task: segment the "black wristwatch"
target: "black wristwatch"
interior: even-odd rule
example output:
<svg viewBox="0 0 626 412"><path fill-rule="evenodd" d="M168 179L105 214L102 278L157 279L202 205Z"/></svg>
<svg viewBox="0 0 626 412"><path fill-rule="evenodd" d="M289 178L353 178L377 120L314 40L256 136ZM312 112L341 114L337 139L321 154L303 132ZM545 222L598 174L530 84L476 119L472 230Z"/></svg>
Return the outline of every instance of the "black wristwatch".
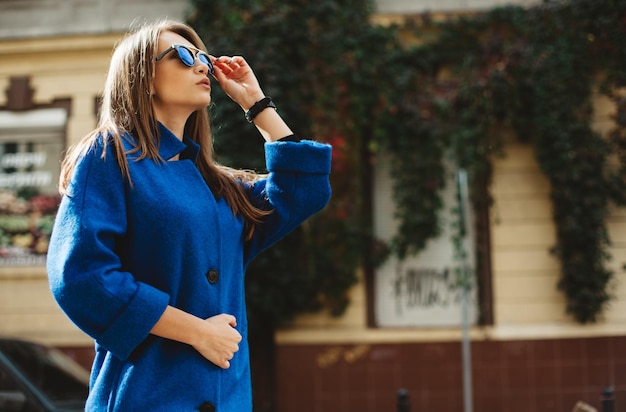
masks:
<svg viewBox="0 0 626 412"><path fill-rule="evenodd" d="M255 103L249 110L245 112L245 117L247 121L251 123L258 114L267 108L271 108L276 109L276 105L272 101L271 97L264 97L264 98Z"/></svg>

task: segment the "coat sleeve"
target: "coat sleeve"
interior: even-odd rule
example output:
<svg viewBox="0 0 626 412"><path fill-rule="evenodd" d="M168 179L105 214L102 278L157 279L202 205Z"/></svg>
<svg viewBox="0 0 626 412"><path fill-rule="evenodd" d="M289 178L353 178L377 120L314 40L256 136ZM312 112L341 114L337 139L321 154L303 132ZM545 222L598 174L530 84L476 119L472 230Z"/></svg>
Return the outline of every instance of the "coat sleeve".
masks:
<svg viewBox="0 0 626 412"><path fill-rule="evenodd" d="M323 209L327 204L331 195L331 189L329 181L332 149L330 145L307 140L303 140L299 142L280 141L265 144L265 151L267 167L269 174L267 178L255 183L252 189L252 194L258 204L262 203L264 208L273 210L264 223L256 228L253 238L248 242L246 250L246 264L258 254L288 234L308 218Z"/></svg>
<svg viewBox="0 0 626 412"><path fill-rule="evenodd" d="M116 250L116 240L124 235L127 227L125 193L125 180L122 176L112 151L108 150L106 156L102 158L102 145L90 149L78 162L68 190L69 194L63 197L53 227L47 261L47 269L51 291L60 307L78 327L93 338L103 347L121 359L127 358L135 347L145 339L168 305L169 295L144 283L137 282L131 274L122 270L121 262Z"/></svg>

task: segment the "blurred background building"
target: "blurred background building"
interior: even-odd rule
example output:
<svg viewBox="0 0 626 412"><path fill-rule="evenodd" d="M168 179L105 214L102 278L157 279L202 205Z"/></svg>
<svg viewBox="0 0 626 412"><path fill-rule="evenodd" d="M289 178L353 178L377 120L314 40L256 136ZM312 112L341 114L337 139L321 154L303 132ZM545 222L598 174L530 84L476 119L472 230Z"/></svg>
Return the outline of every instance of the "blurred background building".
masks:
<svg viewBox="0 0 626 412"><path fill-rule="evenodd" d="M324 313L305 315L276 335L277 355L276 396L279 411L364 411L393 410L398 389L407 387L413 410L463 411L462 313L465 309L472 325L470 330L473 400L476 411L570 411L579 399L599 406L603 388L614 387L618 401L626 402L626 289L623 266L626 259L626 210L613 209L609 226L612 242L612 267L618 279L612 304L598 323L581 326L564 313L565 299L557 289L559 262L549 251L556 241L547 181L538 168L532 148L510 139L504 158L496 160L491 190L494 200L488 218L491 243L489 289L466 309L437 274L446 270L447 243L434 241L424 253L406 263L405 279L394 279L395 261L388 262L369 280L360 273L361 282L351 290L352 304L340 319ZM0 251L0 335L24 338L59 346L86 365L91 364L93 341L72 325L55 304L49 292L44 263L47 241L56 203L56 182L63 151L96 126L97 106L113 45L131 25L166 17L184 20L190 6L185 0L0 0ZM533 5L533 0L378 0L377 11L380 20L429 11L440 14L473 12L505 4ZM375 229L381 238L389 237L393 226L389 178L384 163L377 164L374 193ZM613 103L599 95L594 98L595 128L602 133L612 126ZM489 309L488 321L479 325L475 321L477 304ZM418 281L417 271L425 266L433 269L430 282Z"/></svg>
<svg viewBox="0 0 626 412"><path fill-rule="evenodd" d="M34 190L39 192L34 201L54 203L60 163L65 148L73 144L95 127L97 120L97 101L100 96L114 45L132 25L165 17L184 19L187 5L186 1L138 1L134 0L116 1L97 0L73 1L39 0L3 0L0 4L0 135L0 157L3 161L0 188L2 243L0 254L0 334L31 339L67 348L77 348L77 356L91 357L88 349L83 356L83 349L92 347L92 341L69 323L58 309L48 290L45 268L45 249L53 207L45 204L40 206L28 204ZM37 242L41 243L40 250L32 246Z"/></svg>

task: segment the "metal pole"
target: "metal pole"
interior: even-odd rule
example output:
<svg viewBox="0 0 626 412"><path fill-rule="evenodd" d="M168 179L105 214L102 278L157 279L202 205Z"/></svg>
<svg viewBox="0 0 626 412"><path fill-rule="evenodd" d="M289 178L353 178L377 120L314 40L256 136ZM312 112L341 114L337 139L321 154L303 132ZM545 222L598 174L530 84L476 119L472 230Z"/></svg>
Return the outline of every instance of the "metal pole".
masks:
<svg viewBox="0 0 626 412"><path fill-rule="evenodd" d="M473 408L472 389L472 375L470 339L469 299L470 285L470 272L465 263L461 268L462 278L461 282L462 292L462 350L463 372L463 390L464 412L472 412ZM466 234L466 218L465 214L468 202L468 191L467 174L465 170L459 168L457 176L459 193L459 200L460 228L463 238Z"/></svg>
<svg viewBox="0 0 626 412"><path fill-rule="evenodd" d="M408 390L404 388L402 388L398 390L397 395L397 412L410 412L410 403L409 399Z"/></svg>
<svg viewBox="0 0 626 412"><path fill-rule="evenodd" d="M613 394L614 396L614 391L613 387L608 387L603 390L602 407L602 412L614 412L615 410L614 399Z"/></svg>
<svg viewBox="0 0 626 412"><path fill-rule="evenodd" d="M462 347L463 369L463 386L464 412L472 412L472 380L471 373L472 369L471 362L471 356L469 332L469 316L468 311L469 301L467 288L465 288L463 292L463 336Z"/></svg>

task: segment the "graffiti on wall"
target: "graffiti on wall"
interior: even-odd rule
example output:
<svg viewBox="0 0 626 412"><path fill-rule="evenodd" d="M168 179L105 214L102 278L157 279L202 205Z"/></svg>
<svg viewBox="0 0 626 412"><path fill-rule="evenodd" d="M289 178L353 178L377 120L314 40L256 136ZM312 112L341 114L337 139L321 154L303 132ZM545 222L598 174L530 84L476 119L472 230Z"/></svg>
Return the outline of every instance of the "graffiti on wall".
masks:
<svg viewBox="0 0 626 412"><path fill-rule="evenodd" d="M460 296L458 289L458 282L456 276L452 276L450 268L443 268L441 271L434 268L407 268L404 270L398 270L394 283L395 300L398 312L400 313L403 307L421 307L426 308L440 306L447 307L452 303L458 303Z"/></svg>
<svg viewBox="0 0 626 412"><path fill-rule="evenodd" d="M377 273L378 292L377 309L377 323L381 326L454 326L460 324L463 310L469 310L471 319L475 318L477 304L475 279L472 266L460 264L456 265L452 262L421 262L417 259L410 259L401 263L384 265ZM469 303L469 308L464 308L464 295Z"/></svg>

